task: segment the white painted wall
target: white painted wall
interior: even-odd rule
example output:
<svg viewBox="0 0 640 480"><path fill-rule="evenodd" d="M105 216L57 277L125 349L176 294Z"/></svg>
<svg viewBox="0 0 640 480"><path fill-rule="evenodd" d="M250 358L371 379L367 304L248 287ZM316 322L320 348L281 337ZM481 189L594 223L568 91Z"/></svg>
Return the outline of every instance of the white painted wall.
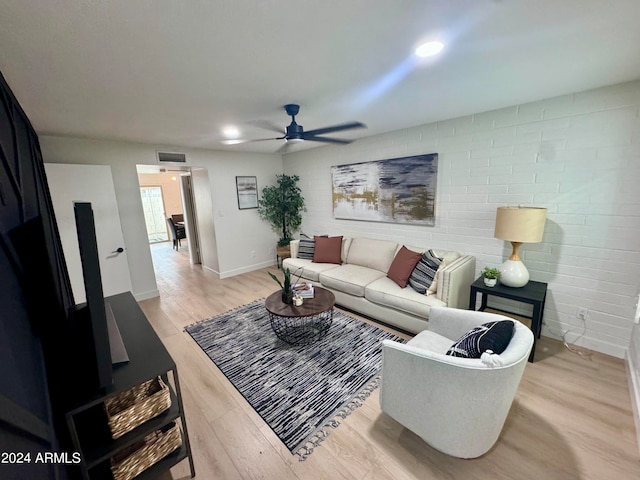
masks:
<svg viewBox="0 0 640 480"><path fill-rule="evenodd" d="M476 256L478 273L485 265L498 266L511 252L510 244L492 237L497 206L523 204L549 208L543 243L523 245L520 252L533 280L549 282L549 292L544 315L543 335L569 331L567 341L622 358L629 345L636 296L640 286L640 195L637 188L640 183L640 85L639 81L424 125L366 138L345 146L330 146L284 155L284 171L301 177L300 185L309 211L303 217L302 230L309 235L326 233L392 239L400 242L451 249ZM439 153L439 161L436 226L428 227L336 220L332 215L330 166L433 152ZM590 310L585 330L575 313L579 306Z"/></svg>
<svg viewBox="0 0 640 480"><path fill-rule="evenodd" d="M40 135L39 137L43 158L46 163L65 163L111 165L114 184L129 263L133 292L137 299L149 298L158 295L157 287L145 227L143 211L140 196L136 164L156 164L156 150L180 151L187 154L188 166L207 168L211 185L215 232L218 250L220 276L226 276L263 267L275 263L275 245L277 237L267 224L259 219L256 210L238 210L235 183L235 175L256 175L260 189L275 180L275 175L282 172L282 160L280 155L211 151L129 143ZM254 250L257 256L250 256Z"/></svg>

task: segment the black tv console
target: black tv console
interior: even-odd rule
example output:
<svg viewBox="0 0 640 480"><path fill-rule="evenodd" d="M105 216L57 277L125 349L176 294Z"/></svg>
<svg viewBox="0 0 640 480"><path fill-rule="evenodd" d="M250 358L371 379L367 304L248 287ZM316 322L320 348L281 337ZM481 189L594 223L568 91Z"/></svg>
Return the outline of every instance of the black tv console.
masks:
<svg viewBox="0 0 640 480"><path fill-rule="evenodd" d="M113 384L98 393L82 395L75 399L66 413L66 420L73 447L80 455L79 473L84 480L113 478L110 469L110 461L113 456L139 441L147 435L175 421L180 425L182 433L182 446L137 476L136 479L151 479L185 459L189 461L191 477L195 477L195 472L184 413L176 364L153 329L131 293L127 292L105 298L113 313L129 357L129 363L114 365L113 372ZM156 417L151 419L115 440L111 437L104 408L104 400L112 396L130 389L159 376L171 389L171 407Z"/></svg>

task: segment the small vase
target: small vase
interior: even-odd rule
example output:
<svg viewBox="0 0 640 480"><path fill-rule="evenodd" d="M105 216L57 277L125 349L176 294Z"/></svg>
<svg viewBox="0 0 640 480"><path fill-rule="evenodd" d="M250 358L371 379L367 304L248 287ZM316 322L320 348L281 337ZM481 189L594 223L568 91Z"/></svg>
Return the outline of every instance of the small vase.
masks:
<svg viewBox="0 0 640 480"><path fill-rule="evenodd" d="M497 281L497 279L493 278L488 278L484 277L484 282L485 286L489 287L493 287L496 285Z"/></svg>
<svg viewBox="0 0 640 480"><path fill-rule="evenodd" d="M287 291L283 290L281 298L283 303L291 305L293 302L293 298L294 294L292 290Z"/></svg>

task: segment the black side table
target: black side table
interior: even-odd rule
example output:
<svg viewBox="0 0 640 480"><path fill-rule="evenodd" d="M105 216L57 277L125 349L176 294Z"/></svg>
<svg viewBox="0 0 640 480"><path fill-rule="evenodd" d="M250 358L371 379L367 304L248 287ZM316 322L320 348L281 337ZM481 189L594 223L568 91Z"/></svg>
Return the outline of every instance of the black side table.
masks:
<svg viewBox="0 0 640 480"><path fill-rule="evenodd" d="M535 352L536 342L541 335L542 319L546 297L547 289L547 283L542 282L530 281L524 287L516 288L506 286L499 283L493 287L486 287L482 276L471 285L469 305L469 310L475 310L477 293L481 293L481 300L480 311L484 311L487 306L487 300L490 295L509 299L533 305L532 317L524 317L531 319L531 329L534 335L534 343L529 358L529 362L533 362ZM504 311L512 314L522 316L522 315Z"/></svg>

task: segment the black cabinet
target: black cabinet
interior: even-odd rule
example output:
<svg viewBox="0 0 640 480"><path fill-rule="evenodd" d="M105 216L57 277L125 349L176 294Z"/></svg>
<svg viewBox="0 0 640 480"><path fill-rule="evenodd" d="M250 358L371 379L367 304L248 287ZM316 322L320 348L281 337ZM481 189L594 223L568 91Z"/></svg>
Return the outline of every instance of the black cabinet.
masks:
<svg viewBox="0 0 640 480"><path fill-rule="evenodd" d="M113 366L113 384L99 393L76 399L65 415L74 450L81 454L82 461L79 467L79 473L84 480L108 479L112 478L110 463L112 457L129 448L151 433L177 421L182 433L182 446L159 461L140 474L136 479L154 478L161 472L167 470L186 458L189 462L191 477L195 477L195 473L184 414L177 369L175 363L151 326L131 293L124 293L105 298L113 313L129 357L129 362ZM108 420L104 405L105 399L134 388L146 381L160 376L170 389L171 406L159 415L148 420L114 441L108 426Z"/></svg>

